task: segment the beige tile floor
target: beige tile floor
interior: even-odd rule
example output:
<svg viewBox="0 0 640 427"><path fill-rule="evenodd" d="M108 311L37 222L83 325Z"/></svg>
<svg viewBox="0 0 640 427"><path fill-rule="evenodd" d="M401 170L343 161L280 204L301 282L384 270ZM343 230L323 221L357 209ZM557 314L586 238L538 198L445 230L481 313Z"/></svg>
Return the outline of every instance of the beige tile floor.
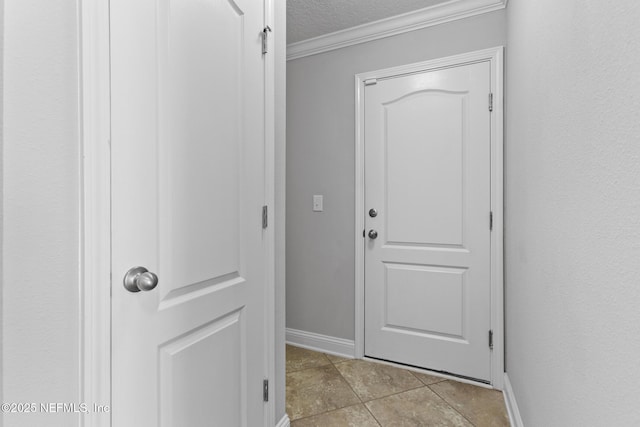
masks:
<svg viewBox="0 0 640 427"><path fill-rule="evenodd" d="M286 406L292 427L368 427L461 426L492 427L509 426L502 394L497 391L368 361L346 359L287 345L286 358Z"/></svg>

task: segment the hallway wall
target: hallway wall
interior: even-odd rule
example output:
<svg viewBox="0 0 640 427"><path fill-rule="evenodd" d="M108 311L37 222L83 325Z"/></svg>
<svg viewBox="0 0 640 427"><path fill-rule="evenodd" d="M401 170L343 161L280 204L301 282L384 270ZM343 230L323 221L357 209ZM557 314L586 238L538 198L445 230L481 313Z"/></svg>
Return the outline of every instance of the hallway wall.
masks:
<svg viewBox="0 0 640 427"><path fill-rule="evenodd" d="M432 59L506 44L506 14L501 10L416 31L290 61L287 70L287 244L286 326L290 328L350 340L354 340L354 300L355 174L355 119L354 74ZM315 193L324 195L324 212L312 212L312 197Z"/></svg>
<svg viewBox="0 0 640 427"><path fill-rule="evenodd" d="M637 425L640 419L638 400L640 332L640 139L640 4L635 0L604 2L572 0L510 0L507 8L508 26L506 129L506 292L507 370L525 426L610 426Z"/></svg>
<svg viewBox="0 0 640 427"><path fill-rule="evenodd" d="M78 87L78 13L76 1L63 0L9 0L4 3L3 36L3 147L2 194L3 198L2 275L2 396L4 402L78 402L80 398L79 387L79 350L80 195L80 157ZM14 427L40 425L68 427L78 425L78 415L72 414L2 414L4 425Z"/></svg>

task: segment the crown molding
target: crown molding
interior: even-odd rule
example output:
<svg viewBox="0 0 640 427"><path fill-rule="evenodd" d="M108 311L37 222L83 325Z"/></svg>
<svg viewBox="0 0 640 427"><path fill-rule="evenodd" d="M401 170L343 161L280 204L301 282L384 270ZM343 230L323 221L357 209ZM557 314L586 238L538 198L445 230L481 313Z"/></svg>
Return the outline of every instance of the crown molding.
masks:
<svg viewBox="0 0 640 427"><path fill-rule="evenodd" d="M287 44L287 60L292 60L333 50L395 35L481 14L506 8L507 0L450 0L448 2L372 22L294 43Z"/></svg>

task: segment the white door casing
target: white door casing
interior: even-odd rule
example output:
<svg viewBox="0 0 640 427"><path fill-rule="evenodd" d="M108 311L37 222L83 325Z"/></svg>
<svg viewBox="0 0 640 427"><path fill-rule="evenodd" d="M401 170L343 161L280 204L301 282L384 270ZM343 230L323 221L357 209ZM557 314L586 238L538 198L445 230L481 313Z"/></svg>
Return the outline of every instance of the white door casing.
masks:
<svg viewBox="0 0 640 427"><path fill-rule="evenodd" d="M247 426L264 425L266 407L262 394L262 381L268 373L267 315L265 308L272 258L272 235L261 228L262 205L271 204L272 167L265 167L265 157L272 152L265 135L265 62L260 45L265 12L262 0L144 1L111 0L111 95L112 293L112 423L119 426L199 426L210 425ZM124 289L121 281L127 269L142 265L159 276L158 286L151 291L132 293Z"/></svg>
<svg viewBox="0 0 640 427"><path fill-rule="evenodd" d="M356 355L373 357L474 378L501 388L502 354L502 246L502 197L501 104L500 48L363 74L356 76L357 118L357 223L356 263ZM362 229L378 231L378 239L363 238ZM489 347L489 330L494 333L493 352ZM489 93L493 93L493 111L489 111ZM371 207L378 211L376 218L367 215ZM494 232L490 231L490 215L493 210Z"/></svg>

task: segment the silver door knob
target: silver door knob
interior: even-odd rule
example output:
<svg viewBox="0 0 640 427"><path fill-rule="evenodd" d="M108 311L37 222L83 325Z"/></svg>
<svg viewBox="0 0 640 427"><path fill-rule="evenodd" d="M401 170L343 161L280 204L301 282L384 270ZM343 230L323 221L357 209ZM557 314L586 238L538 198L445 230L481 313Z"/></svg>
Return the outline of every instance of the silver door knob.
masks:
<svg viewBox="0 0 640 427"><path fill-rule="evenodd" d="M368 237L371 239L376 239L378 237L378 233L377 231L373 229L368 232Z"/></svg>
<svg viewBox="0 0 640 427"><path fill-rule="evenodd" d="M373 218L377 217L378 213L376 209L373 208L369 210L369 216Z"/></svg>
<svg viewBox="0 0 640 427"><path fill-rule="evenodd" d="M149 271L143 267L133 267L125 275L123 282L126 289L131 292L148 291L154 289L158 283L158 279L157 275Z"/></svg>

